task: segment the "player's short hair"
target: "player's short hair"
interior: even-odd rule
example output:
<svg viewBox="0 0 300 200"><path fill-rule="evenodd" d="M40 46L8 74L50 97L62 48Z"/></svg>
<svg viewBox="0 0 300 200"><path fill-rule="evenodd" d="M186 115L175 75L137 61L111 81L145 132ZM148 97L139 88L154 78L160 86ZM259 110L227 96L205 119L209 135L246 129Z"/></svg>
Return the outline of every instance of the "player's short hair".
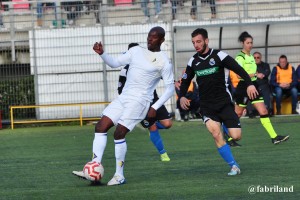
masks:
<svg viewBox="0 0 300 200"><path fill-rule="evenodd" d="M257 51L253 53L253 55L258 54L261 56L263 55L259 52Z"/></svg>
<svg viewBox="0 0 300 200"><path fill-rule="evenodd" d="M128 50L133 47L136 46L140 45L137 43L130 43L128 46Z"/></svg>
<svg viewBox="0 0 300 200"><path fill-rule="evenodd" d="M283 59L282 58L287 60L287 56L283 54L283 55L280 56L279 59Z"/></svg>
<svg viewBox="0 0 300 200"><path fill-rule="evenodd" d="M149 33L152 32L157 32L158 35L162 38L166 37L165 36L165 31L162 27L158 26L154 27L149 31Z"/></svg>
<svg viewBox="0 0 300 200"><path fill-rule="evenodd" d="M198 28L194 30L191 35L192 38L198 35L200 35L205 39L209 38L208 37L208 33L206 29L202 28Z"/></svg>

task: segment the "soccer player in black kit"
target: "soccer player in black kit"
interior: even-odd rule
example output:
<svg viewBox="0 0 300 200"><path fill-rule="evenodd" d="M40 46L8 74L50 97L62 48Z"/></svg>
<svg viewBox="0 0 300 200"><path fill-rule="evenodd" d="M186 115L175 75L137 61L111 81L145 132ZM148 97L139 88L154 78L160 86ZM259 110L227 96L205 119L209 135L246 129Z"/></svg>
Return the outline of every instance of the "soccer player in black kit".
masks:
<svg viewBox="0 0 300 200"><path fill-rule="evenodd" d="M235 160L231 152L229 145L225 142L221 129L221 123L224 123L227 128L231 137L236 141L241 139L241 126L237 115L234 110L234 106L231 95L229 91L227 82L230 69L244 79L247 85L247 93L250 99L254 99L258 94L258 92L253 85L249 76L244 69L240 67L238 63L234 59L224 52L219 50L210 49L208 45L209 41L206 29L198 28L191 33L193 45L197 53L191 57L187 65L185 73L182 78L182 82L180 92L180 106L184 109L188 109L189 105L189 101L184 97L191 82L195 75L199 91L200 113L205 124L208 130L212 135L215 141L219 153L224 160L232 168L228 174L230 177L241 173L239 165Z"/></svg>

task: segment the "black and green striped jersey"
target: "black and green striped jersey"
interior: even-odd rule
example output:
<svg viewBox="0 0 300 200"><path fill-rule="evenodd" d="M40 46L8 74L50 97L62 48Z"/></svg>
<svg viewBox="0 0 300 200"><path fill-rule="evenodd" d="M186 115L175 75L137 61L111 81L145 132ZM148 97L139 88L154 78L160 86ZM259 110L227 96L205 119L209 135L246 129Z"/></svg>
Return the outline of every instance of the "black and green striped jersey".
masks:
<svg viewBox="0 0 300 200"><path fill-rule="evenodd" d="M232 102L232 97L229 91L227 82L229 74L229 70L231 70L240 76L245 80L248 85L252 84L251 80L249 76L243 68L230 56L224 52L219 50L209 49L208 53L201 55L197 53L191 57L187 65L186 70L182 77L182 80L180 92L180 97L185 96L186 93L191 81L196 74L196 81L198 85L199 93L200 106L210 107L214 108L219 105L223 105Z"/></svg>

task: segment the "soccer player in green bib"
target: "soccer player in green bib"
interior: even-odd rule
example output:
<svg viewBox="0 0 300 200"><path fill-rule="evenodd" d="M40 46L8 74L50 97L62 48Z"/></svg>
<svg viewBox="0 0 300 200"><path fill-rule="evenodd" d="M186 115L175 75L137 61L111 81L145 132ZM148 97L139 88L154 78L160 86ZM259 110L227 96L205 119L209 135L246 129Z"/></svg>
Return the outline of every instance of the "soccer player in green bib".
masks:
<svg viewBox="0 0 300 200"><path fill-rule="evenodd" d="M248 98L246 90L247 86L245 82L241 77L236 89L236 100L235 111L240 118L242 116L243 112L247 105L248 101L250 101L258 112L260 116L261 123L268 133L271 138L272 144L278 144L285 141L289 139L289 135L285 136L278 135L275 131L269 118L268 111L264 103L264 100L262 95L258 88L257 79L256 74L257 76L257 66L254 59L253 55L250 53L252 49L253 45L253 37L247 32L242 32L237 40L242 44L243 49L237 54L235 59L239 64L249 75L253 84L259 92L259 94L256 98L252 99Z"/></svg>

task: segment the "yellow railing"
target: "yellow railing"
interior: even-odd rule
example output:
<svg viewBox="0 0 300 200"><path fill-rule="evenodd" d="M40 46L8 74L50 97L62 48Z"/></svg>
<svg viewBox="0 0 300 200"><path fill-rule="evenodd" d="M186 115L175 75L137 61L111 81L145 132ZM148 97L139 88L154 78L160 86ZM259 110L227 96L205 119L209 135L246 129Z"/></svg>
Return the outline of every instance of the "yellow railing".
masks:
<svg viewBox="0 0 300 200"><path fill-rule="evenodd" d="M10 106L10 111L11 125L11 129L14 129L14 124L27 124L34 123L53 122L58 122L75 121L79 121L81 126L83 125L83 121L86 120L98 120L101 118L83 118L83 114L82 109L83 106L98 105L104 104L108 104L111 102L92 102L88 103L70 104L62 104L42 105L36 105L16 106ZM79 118L74 118L58 119L54 119L34 120L26 120L20 121L22 120L14 121L14 117L13 113L14 109L36 108L56 107L71 107L73 106L79 106Z"/></svg>

